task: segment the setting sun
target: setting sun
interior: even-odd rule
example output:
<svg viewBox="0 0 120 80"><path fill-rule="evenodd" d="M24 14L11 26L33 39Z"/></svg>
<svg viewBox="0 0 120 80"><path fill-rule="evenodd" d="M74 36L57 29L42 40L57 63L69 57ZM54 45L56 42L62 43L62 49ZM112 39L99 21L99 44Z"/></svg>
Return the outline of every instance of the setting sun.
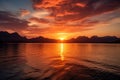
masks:
<svg viewBox="0 0 120 80"><path fill-rule="evenodd" d="M61 42L62 41L66 38L60 38Z"/></svg>

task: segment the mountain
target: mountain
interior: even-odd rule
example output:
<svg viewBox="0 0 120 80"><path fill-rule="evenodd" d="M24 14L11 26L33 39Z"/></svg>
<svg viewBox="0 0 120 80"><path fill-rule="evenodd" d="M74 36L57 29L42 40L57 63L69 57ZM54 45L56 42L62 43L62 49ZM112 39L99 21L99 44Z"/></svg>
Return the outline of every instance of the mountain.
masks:
<svg viewBox="0 0 120 80"><path fill-rule="evenodd" d="M43 43L47 43L45 42L49 43L53 43L58 41L54 39L45 38L41 36L39 37L29 39L29 42L36 42L40 43L38 42Z"/></svg>
<svg viewBox="0 0 120 80"><path fill-rule="evenodd" d="M5 31L0 31L0 43L17 43L24 42L29 43L27 42L34 43L46 43L44 42L50 43L57 42L57 40L53 39L45 38L41 36L39 37L28 39L25 37L20 36L17 32L11 33L9 33Z"/></svg>
<svg viewBox="0 0 120 80"><path fill-rule="evenodd" d="M28 39L25 37L20 36L17 32L11 33L9 33L5 31L0 31L0 43L18 43L22 42L29 43L27 42L32 43L49 43L62 42L59 40L53 39L45 38L41 36L34 38ZM73 38L68 40L64 40L63 42L70 43L120 43L120 38L119 38L115 36L102 36L104 37L93 36L89 38L85 36L78 36L77 38Z"/></svg>
<svg viewBox="0 0 120 80"><path fill-rule="evenodd" d="M0 42L23 42L27 41L27 38L25 37L20 36L19 34L15 32L16 33L9 33L5 31L1 31L0 34Z"/></svg>
<svg viewBox="0 0 120 80"><path fill-rule="evenodd" d="M120 43L120 38L118 38L115 36L102 36L104 37L93 36L89 38L85 36L80 36L74 39L72 39L65 41L67 42L80 43Z"/></svg>

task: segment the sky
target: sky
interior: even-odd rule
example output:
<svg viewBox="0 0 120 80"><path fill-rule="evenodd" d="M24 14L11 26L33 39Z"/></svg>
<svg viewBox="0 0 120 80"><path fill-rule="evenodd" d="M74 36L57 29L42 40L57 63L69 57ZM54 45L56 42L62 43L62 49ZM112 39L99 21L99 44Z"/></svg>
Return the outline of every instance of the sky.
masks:
<svg viewBox="0 0 120 80"><path fill-rule="evenodd" d="M63 38L67 39L72 38L79 36L86 36L90 37L94 35L101 36L115 36L120 37L120 0L0 0L0 31L7 31L11 33L14 32L18 32L20 35L25 36L29 38L41 36L45 36L43 37L58 39Z"/></svg>

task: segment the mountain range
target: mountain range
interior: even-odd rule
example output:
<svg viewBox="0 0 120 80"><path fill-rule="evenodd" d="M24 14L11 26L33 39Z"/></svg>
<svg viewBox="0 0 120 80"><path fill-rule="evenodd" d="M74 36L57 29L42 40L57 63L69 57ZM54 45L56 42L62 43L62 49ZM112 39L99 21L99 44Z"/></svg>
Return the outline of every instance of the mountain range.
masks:
<svg viewBox="0 0 120 80"><path fill-rule="evenodd" d="M41 36L35 38L31 38L29 39L20 35L16 32L12 33L9 33L5 31L0 31L0 43L52 43L61 42L60 40L54 39L45 38ZM62 41L63 42L70 43L120 43L120 38L119 38L115 36L105 36L101 37L95 36L89 37L91 38L84 36L79 36L76 38L74 38Z"/></svg>

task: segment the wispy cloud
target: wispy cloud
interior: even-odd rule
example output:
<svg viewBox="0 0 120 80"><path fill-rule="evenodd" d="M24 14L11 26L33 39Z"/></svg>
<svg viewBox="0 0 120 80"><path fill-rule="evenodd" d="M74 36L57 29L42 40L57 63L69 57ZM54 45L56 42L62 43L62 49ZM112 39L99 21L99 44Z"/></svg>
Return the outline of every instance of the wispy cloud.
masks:
<svg viewBox="0 0 120 80"><path fill-rule="evenodd" d="M28 21L24 20L22 20L18 18L10 12L6 11L0 11L0 29L6 29L15 31L19 31L28 27L27 23L28 25Z"/></svg>

